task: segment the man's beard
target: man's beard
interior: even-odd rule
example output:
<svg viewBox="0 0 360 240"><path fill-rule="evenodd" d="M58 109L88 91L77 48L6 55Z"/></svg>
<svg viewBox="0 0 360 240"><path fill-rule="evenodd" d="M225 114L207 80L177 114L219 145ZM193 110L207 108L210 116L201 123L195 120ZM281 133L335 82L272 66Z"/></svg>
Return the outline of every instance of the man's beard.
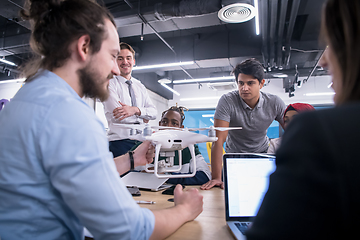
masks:
<svg viewBox="0 0 360 240"><path fill-rule="evenodd" d="M83 95L86 97L91 98L97 98L101 101L106 101L109 96L108 85L105 90L102 86L105 81L112 78L113 76L111 73L107 76L106 80L99 76L101 75L96 72L93 69L90 63L87 66L81 69L77 70L79 77Z"/></svg>

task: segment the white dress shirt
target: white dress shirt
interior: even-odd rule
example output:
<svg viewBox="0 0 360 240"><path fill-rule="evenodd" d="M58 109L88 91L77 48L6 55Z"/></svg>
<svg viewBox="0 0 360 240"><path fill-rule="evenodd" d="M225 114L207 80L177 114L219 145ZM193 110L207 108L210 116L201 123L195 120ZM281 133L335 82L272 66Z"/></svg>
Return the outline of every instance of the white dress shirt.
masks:
<svg viewBox="0 0 360 240"><path fill-rule="evenodd" d="M144 123L143 119L148 120L152 120L156 119L157 111L155 106L152 102L150 98L144 85L138 80L132 77L131 76L132 86L135 94L137 106L141 112L140 116L135 115L124 119L121 121L115 119L113 115L113 110L118 107L122 107L119 101L127 105L131 106L131 98L129 92L129 87L126 81L127 79L121 76L114 76L109 83L109 89L110 95L108 99L103 102L105 115L108 122L109 129L108 132L108 140L112 141L130 138L130 130L117 127L112 123L121 123L125 124Z"/></svg>

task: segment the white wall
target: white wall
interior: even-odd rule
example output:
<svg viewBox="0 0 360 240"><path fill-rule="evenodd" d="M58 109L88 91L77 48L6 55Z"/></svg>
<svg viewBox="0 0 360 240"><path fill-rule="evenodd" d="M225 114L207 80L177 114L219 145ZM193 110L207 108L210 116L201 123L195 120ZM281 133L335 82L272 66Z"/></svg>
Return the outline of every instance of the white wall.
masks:
<svg viewBox="0 0 360 240"><path fill-rule="evenodd" d="M153 126L158 126L158 122L160 121L162 112L169 108L169 100L168 100L157 94L149 90L148 89L148 93L152 101L156 107L158 112L157 114L157 118L155 120L151 120L149 123ZM163 90L167 91L166 89Z"/></svg>
<svg viewBox="0 0 360 240"><path fill-rule="evenodd" d="M16 82L7 82L3 81L5 82L0 82L0 99L6 99L11 100L9 99L13 98L16 93L21 87L23 83L22 81Z"/></svg>
<svg viewBox="0 0 360 240"><path fill-rule="evenodd" d="M304 93L333 93L332 89L327 87L331 81L331 76L319 76L317 77L311 77L307 82L303 84L301 88L296 88L294 92L295 96L290 98L283 88L283 79L270 79L270 83L263 87L262 91L277 95L282 98L286 105L292 103L299 102L308 103L313 105L326 104L333 104L333 95L319 96L305 96ZM174 85L174 90L178 91L181 95L180 96L174 95L174 99L169 101L169 105L174 105L177 103L182 106L192 109L197 109L201 108L210 109L215 109L217 105L218 100L221 96L230 91L216 91L209 88L206 83L202 83L202 87L198 88L198 84L192 84ZM198 99L196 98L215 98L213 99ZM186 98L193 98L187 101ZM305 78L299 78L299 80L303 80Z"/></svg>

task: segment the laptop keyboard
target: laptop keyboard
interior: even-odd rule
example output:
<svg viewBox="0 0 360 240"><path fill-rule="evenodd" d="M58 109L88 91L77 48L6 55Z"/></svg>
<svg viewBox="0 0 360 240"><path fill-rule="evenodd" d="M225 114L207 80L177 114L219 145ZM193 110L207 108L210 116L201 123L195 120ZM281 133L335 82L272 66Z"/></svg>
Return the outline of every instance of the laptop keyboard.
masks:
<svg viewBox="0 0 360 240"><path fill-rule="evenodd" d="M235 223L235 226L239 229L241 233L245 235L246 230L247 230L250 223L251 222L238 222L240 223Z"/></svg>

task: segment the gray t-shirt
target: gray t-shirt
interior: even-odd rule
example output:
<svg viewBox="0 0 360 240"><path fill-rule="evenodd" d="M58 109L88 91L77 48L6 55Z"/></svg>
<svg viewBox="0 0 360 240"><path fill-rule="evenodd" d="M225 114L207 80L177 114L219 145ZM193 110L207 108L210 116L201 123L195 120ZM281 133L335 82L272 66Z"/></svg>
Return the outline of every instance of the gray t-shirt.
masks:
<svg viewBox="0 0 360 240"><path fill-rule="evenodd" d="M223 95L220 99L216 108L214 118L228 122L230 127L242 127L242 130L232 130L228 131L228 135L226 141L225 151L229 153L240 152L266 153L269 146L269 140L266 134L268 128L275 119L281 124L283 123L283 116L285 109L285 104L280 97L272 94L260 92L260 96L258 104L252 109L246 104L240 96L238 90L236 90Z"/></svg>

